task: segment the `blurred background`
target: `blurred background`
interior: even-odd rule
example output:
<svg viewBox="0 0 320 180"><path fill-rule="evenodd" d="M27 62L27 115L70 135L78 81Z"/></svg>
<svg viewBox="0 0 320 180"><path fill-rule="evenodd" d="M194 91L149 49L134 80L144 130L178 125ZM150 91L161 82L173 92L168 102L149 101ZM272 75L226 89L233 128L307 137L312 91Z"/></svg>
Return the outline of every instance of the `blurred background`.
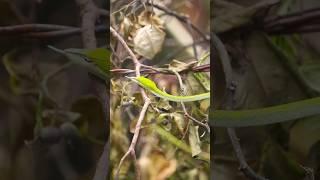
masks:
<svg viewBox="0 0 320 180"><path fill-rule="evenodd" d="M319 1L309 0L284 0L278 1L248 0L212 0L213 8L211 12L211 29L223 43L230 57L233 75L233 81L236 87L232 100L232 109L252 109L286 103L319 96L320 75L319 62L319 44L319 21L314 19L319 19ZM319 124L319 115L294 121L266 126L243 128L237 128L236 130L244 156L249 166L257 173L271 180L277 180L288 179L292 180L319 179L319 141L320 137ZM211 159L211 178L218 180L249 179L239 169L239 161L236 156L228 134L225 128L214 128L215 133L211 138L212 142ZM219 66L211 66L214 78L213 87L214 102L212 108L222 109L226 106L225 92L226 92L224 79L225 75ZM215 49L212 53L212 63L220 61Z"/></svg>
<svg viewBox="0 0 320 180"><path fill-rule="evenodd" d="M0 180L66 180L93 179L97 163L109 134L106 119L108 110L105 106L106 96L106 85L95 78L88 75L87 71L81 67L70 64L66 58L48 49L46 45L51 45L61 49L70 48L84 48L79 27L81 26L81 13L77 1L51 0L0 0L0 53L1 57L0 66L0 173ZM107 39L108 35L107 24L108 18L101 16L96 20L96 29L97 46L104 46L108 44ZM94 2L97 7L107 9L109 2L105 0L98 0Z"/></svg>
<svg viewBox="0 0 320 180"><path fill-rule="evenodd" d="M208 40L210 28L209 20L210 10L210 0L189 0L141 1L131 1L123 0L111 2L111 26L123 37L127 44L134 52L140 62L155 69L160 68L158 72L146 67L141 67L141 75L148 77L156 83L160 89L174 95L182 95L184 90L188 95L200 94L210 90L210 70L209 57L210 45ZM210 134L206 127L210 104L208 100L185 103L185 111L180 103L170 101L156 97L148 91L146 91L151 103L145 115L142 123L138 141L135 146L136 162L139 166L139 170L135 169L134 159L130 154L120 167L119 179L135 179L136 175L140 173L142 179L148 180L181 179L192 179L206 180L210 178ZM113 55L111 59L112 65L112 76L110 88L111 92L110 109L110 127L111 149L110 153L111 171L111 178L115 178L120 161L128 150L144 103L139 86L123 76L135 76L132 59L116 37L111 36L111 47ZM183 89L178 80L178 75L182 79ZM196 124L192 117L203 125ZM202 80L197 79L200 75Z"/></svg>

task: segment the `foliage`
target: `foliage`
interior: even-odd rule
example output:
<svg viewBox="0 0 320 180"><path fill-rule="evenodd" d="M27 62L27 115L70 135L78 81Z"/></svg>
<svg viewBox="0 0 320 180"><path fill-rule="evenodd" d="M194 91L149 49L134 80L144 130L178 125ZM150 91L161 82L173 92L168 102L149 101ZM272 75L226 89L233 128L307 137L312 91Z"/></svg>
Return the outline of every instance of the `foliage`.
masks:
<svg viewBox="0 0 320 180"><path fill-rule="evenodd" d="M142 179L204 179L209 179L209 155L210 151L209 136L206 119L209 107L209 100L191 102L184 104L173 102L155 96L146 88L146 97L141 91L140 87L130 79L113 74L111 82L111 138L112 146L110 159L113 165L112 170L113 177L117 177L117 170L120 170L120 179L134 178L136 174L141 174ZM129 47L133 51L139 62L135 62L134 58L120 42L119 38L115 37L112 45L113 53L112 64L112 70L123 69L133 69L132 73L126 75L131 77L138 73L134 71L137 66L141 66L141 75L149 78L156 83L159 88L170 94L181 96L199 94L207 91L202 84L209 83L208 74L201 72L197 77L191 68L208 63L209 59L208 55L198 64L190 59L196 59L191 46L195 38L191 33L194 29L190 30L185 22L177 20L175 16L168 16L166 11L160 10L150 4L140 4L137 0L135 3L118 5L114 4L111 27L120 27L119 33ZM168 7L173 9L181 5L177 11L187 11L184 0L165 5L160 3L161 7ZM208 50L209 44L205 42L203 47L194 45L198 58L204 56ZM147 101L145 97L150 98L151 102L145 114L142 113ZM134 164L132 152L136 155L138 165ZM122 157L126 157L122 166L118 166ZM138 131L140 132L138 141L133 140ZM175 54L174 49L185 48ZM185 34L175 35L182 29ZM140 128L141 113L143 120ZM134 142L134 151L130 148ZM167 59L169 54L175 55ZM148 73L155 70L156 74ZM126 156L126 152L131 154ZM199 6L204 5L200 2ZM192 23L200 23L196 21Z"/></svg>

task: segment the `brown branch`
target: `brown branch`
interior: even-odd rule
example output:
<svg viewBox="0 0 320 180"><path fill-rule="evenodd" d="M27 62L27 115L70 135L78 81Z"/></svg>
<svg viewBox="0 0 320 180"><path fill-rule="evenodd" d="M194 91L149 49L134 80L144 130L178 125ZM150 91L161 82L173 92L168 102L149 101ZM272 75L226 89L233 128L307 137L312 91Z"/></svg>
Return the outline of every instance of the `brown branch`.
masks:
<svg viewBox="0 0 320 180"><path fill-rule="evenodd" d="M130 155L132 156L135 163L136 175L136 179L138 180L141 178L140 175L140 170L136 161L135 147L137 143L139 136L141 128L141 125L143 121L148 108L151 103L150 99L147 96L144 90L145 89L140 88L140 91L143 97L144 103L143 107L139 115L139 117L134 131L134 135L131 141L131 143L128 149L128 150L122 158L121 158L120 162L116 171L116 175L115 179L118 180L121 167L125 159ZM118 32L111 27L110 26L110 31L113 36L118 40L129 54L131 57L135 65L135 73L137 77L140 76L140 72L141 66L145 66L139 62L137 58L133 52L129 47L125 41Z"/></svg>
<svg viewBox="0 0 320 180"><path fill-rule="evenodd" d="M290 13L285 15L270 17L271 18L266 17L268 13L264 13L262 17L261 14L257 13L252 17L252 23L247 23L240 26L242 27L236 27L224 32L218 34L225 34L229 32L244 31L254 31L259 30L267 33L273 35L289 34L298 33L307 33L320 32L319 28L320 24L320 7L315 7L317 8L313 8L298 12Z"/></svg>
<svg viewBox="0 0 320 180"><path fill-rule="evenodd" d="M264 20L263 25L263 30L270 34L283 34L302 33L319 32L320 23L319 18L320 20L320 7L309 9L303 11L292 13L286 15L278 16Z"/></svg>
<svg viewBox="0 0 320 180"><path fill-rule="evenodd" d="M60 37L67 36L75 34L79 34L81 33L81 29L79 28L71 28L69 29L61 30L45 32L33 32L22 34L20 35L24 37L35 38L49 38Z"/></svg>
<svg viewBox="0 0 320 180"><path fill-rule="evenodd" d="M140 132L141 128L141 125L143 121L147 110L151 102L149 99L147 100L146 100L140 113L136 126L135 125L134 135L131 141L131 143L129 147L127 152L125 154L121 159L119 164L117 168L116 175L115 179L118 180L121 167L124 162L125 159L130 155L132 156L135 161L136 177L137 180L138 180L141 178L140 171L136 162L135 146L136 146Z"/></svg>
<svg viewBox="0 0 320 180"><path fill-rule="evenodd" d="M320 32L320 23L319 25L315 25L311 26L313 25L303 27L291 28L283 28L275 30L270 30L268 33L268 34L273 35L282 35L298 33L300 34L311 33Z"/></svg>
<svg viewBox="0 0 320 180"><path fill-rule="evenodd" d="M276 27L291 27L304 25L308 24L317 23L319 22L320 14L320 10L312 13L304 14L303 14L300 16L296 16L284 18L277 20L273 22L267 23L265 24L265 28L270 29Z"/></svg>
<svg viewBox="0 0 320 180"><path fill-rule="evenodd" d="M81 33L81 29L79 28L69 28L71 29L61 30L45 32L33 32L22 34L21 35L21 36L31 38L52 38L68 36L72 35L76 35ZM107 32L107 27L103 26L97 26L95 29L95 33L103 33Z"/></svg>
<svg viewBox="0 0 320 180"><path fill-rule="evenodd" d="M210 70L210 64L204 64L206 65L194 66L190 68L185 69L179 72L180 73L197 72L209 72ZM172 71L159 69L159 71L157 68L149 69L151 68L148 68L140 70L141 73L146 74L155 74L159 73L166 74L175 74ZM129 69L121 69L115 68L117 69L113 69L109 70L113 73L122 74L130 74L135 73L135 70Z"/></svg>
<svg viewBox="0 0 320 180"><path fill-rule="evenodd" d="M63 31L76 31L73 33L77 33L81 30L79 27L67 26L63 25L45 24L23 24L19 25L0 26L0 34L16 34L27 33L46 32L51 32L58 31L56 32ZM95 7L96 8L92 8L92 10L95 10L96 15L94 20L92 22L94 23L89 24L85 21L82 23L87 23L86 25L82 25L82 27L94 24L96 19L99 15L104 16L108 15L108 11L103 9L99 9ZM91 27L93 31L93 32L98 31L103 28L98 26L96 27L95 25ZM83 15L84 18L89 18L91 17L87 17ZM85 34L87 33L89 32L85 32ZM86 29L90 28L88 27L89 28L84 28ZM92 33L91 31L90 34Z"/></svg>
<svg viewBox="0 0 320 180"><path fill-rule="evenodd" d="M226 90L225 109L229 110L231 109L232 110L234 106L234 96L235 86L233 82L233 73L232 68L230 62L230 58L228 53L223 43L220 39L216 34L212 33L213 45L214 49L219 53L217 53L219 57L217 60L221 62L220 63L224 72L223 72L225 77L226 85ZM240 168L239 168L248 179L259 180L265 180L267 179L261 176L260 176L253 171L247 163L242 152L238 137L236 135L234 128L228 128L227 130L235 153L237 157L240 164ZM214 120L214 116L213 114L213 118Z"/></svg>
<svg viewBox="0 0 320 180"><path fill-rule="evenodd" d="M4 26L0 26L0 36L3 35L7 36L10 35L15 36L19 36L31 38L51 38L60 37L82 33L82 29L78 27L60 25L48 24L22 24L20 25ZM92 32L96 33L107 32L107 27L102 25L100 25L94 27L94 31Z"/></svg>
<svg viewBox="0 0 320 180"><path fill-rule="evenodd" d="M207 131L210 135L210 128L208 124L207 123L207 122L204 123L196 119L189 114L186 108L184 103L181 103L183 110L185 116L190 120L205 128L206 128Z"/></svg>
<svg viewBox="0 0 320 180"><path fill-rule="evenodd" d="M20 33L35 32L48 31L61 30L72 29L76 27L68 26L59 25L45 24L24 24L22 25L4 26L0 27L0 32L1 34L6 33Z"/></svg>
<svg viewBox="0 0 320 180"><path fill-rule="evenodd" d="M129 47L125 41L117 31L111 27L110 26L110 31L115 38L116 36L116 38L122 45L124 47L131 57L135 65L140 65L140 62L139 61L133 52ZM136 72L138 77L139 75L140 77L140 72Z"/></svg>
<svg viewBox="0 0 320 180"><path fill-rule="evenodd" d="M250 179L255 180L269 180L255 173L247 163L244 156L240 146L239 139L236 134L234 128L228 128L227 130L235 153L237 157L240 164L239 170L243 172L244 175Z"/></svg>
<svg viewBox="0 0 320 180"><path fill-rule="evenodd" d="M255 172L253 170L247 163L243 153L241 147L239 140L239 139L237 136L234 128L227 128L227 131L233 147L233 149L235 153L240 165L239 169L248 179L255 180L269 180L259 175ZM232 82L231 84L227 89L226 109L229 110L234 108L234 98L235 86Z"/></svg>
<svg viewBox="0 0 320 180"><path fill-rule="evenodd" d="M196 72L210 72L210 64L203 64L205 65L201 65L193 67L192 67L191 71Z"/></svg>
<svg viewBox="0 0 320 180"><path fill-rule="evenodd" d="M184 103L182 101L181 104L185 117L186 117L190 120L191 120L195 123L196 123L201 126L205 128L208 132L209 134L210 132L210 128L208 124L207 123L207 122L204 123L191 116L188 112ZM177 76L180 88L183 95L187 94L186 93L186 90L184 85L180 74L176 71L171 71Z"/></svg>
<svg viewBox="0 0 320 180"><path fill-rule="evenodd" d="M80 7L81 19L82 19L81 26L81 30L82 40L84 48L89 49L93 49L97 47L97 43L95 35L95 23L100 14L101 13L92 0L75 0L79 7ZM109 142L108 140L105 144L103 152L99 160L94 177L94 180L106 179L108 175L108 167L109 163L108 159L109 153ZM103 109L107 123L109 122L108 119L109 119L107 111L108 107L104 107ZM108 104L107 99L104 95L107 94L106 90L105 90L102 95L102 99L104 99L105 103Z"/></svg>
<svg viewBox="0 0 320 180"><path fill-rule="evenodd" d="M320 7L316 7L318 8L313 8L297 12L275 17L264 20L265 26L271 26L279 24L288 23L296 21L303 21L303 20L318 16L320 11Z"/></svg>
<svg viewBox="0 0 320 180"><path fill-rule="evenodd" d="M97 44L95 34L95 30L94 32L95 27L95 23L98 16L98 9L92 0L75 0L78 5L80 8L82 19L81 25L82 35L82 39L84 47L85 48L89 49L93 49L96 48Z"/></svg>

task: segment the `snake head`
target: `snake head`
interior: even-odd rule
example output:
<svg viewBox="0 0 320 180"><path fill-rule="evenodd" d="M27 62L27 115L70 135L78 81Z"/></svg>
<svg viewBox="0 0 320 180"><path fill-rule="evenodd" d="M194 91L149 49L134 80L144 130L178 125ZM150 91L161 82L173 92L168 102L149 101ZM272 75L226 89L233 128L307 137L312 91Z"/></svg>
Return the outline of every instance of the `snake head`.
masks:
<svg viewBox="0 0 320 180"><path fill-rule="evenodd" d="M157 89L157 87L155 83L151 80L143 76L139 76L137 77L126 77L128 78L134 82L147 89L152 90Z"/></svg>

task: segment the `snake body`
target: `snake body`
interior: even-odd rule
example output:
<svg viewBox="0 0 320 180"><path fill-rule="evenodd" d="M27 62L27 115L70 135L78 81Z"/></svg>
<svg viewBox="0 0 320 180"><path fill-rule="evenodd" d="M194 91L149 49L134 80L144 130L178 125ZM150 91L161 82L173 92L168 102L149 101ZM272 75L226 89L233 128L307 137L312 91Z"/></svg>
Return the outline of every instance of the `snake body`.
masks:
<svg viewBox="0 0 320 180"><path fill-rule="evenodd" d="M219 110L213 111L210 117L210 125L218 127L240 127L255 126L266 125L294 120L311 116L318 115L320 114L320 97L316 97L318 98L313 98L294 102L286 104L279 105L263 108L248 110L241 110L231 111Z"/></svg>
<svg viewBox="0 0 320 180"><path fill-rule="evenodd" d="M130 79L138 84L149 91L156 96L170 101L179 102L186 102L197 101L210 98L210 92L206 93L199 94L195 95L187 96L175 96L167 93L161 90L156 86L155 82L145 77L141 76L139 77L129 77Z"/></svg>
<svg viewBox="0 0 320 180"><path fill-rule="evenodd" d="M268 107L249 110L215 110L210 113L209 122L212 126L221 127L238 127L257 126L278 123L312 116L320 114L320 97L298 101L286 104ZM175 96L167 93L159 89L153 81L145 77L142 76L138 77L133 77L129 78L156 96L170 101L181 102L187 102L203 100L210 98L210 92L188 96ZM105 66L103 63L97 63L94 65L86 62L87 57L83 57L84 54L79 55L79 51L63 50L58 49L51 46L50 48L55 51L64 55L69 59L77 64L79 64L88 69L88 71L104 80L107 80L109 76ZM105 50L102 52L100 48L99 52L105 55L96 57L92 55L92 58L88 57L88 59L97 59L101 62L105 61L105 57L109 56ZM89 53L85 53L86 56Z"/></svg>
<svg viewBox="0 0 320 180"><path fill-rule="evenodd" d="M257 109L247 110L216 110L210 113L210 125L217 127L237 127L258 126L271 124L283 122L311 116L320 114L320 97L299 101L286 104ZM156 96L171 101L180 102L184 102L197 101L210 98L210 92L195 95L187 96L177 96L171 95L159 89L153 81L147 78L142 76L138 77L133 77L129 79L131 79L142 87L146 89Z"/></svg>

